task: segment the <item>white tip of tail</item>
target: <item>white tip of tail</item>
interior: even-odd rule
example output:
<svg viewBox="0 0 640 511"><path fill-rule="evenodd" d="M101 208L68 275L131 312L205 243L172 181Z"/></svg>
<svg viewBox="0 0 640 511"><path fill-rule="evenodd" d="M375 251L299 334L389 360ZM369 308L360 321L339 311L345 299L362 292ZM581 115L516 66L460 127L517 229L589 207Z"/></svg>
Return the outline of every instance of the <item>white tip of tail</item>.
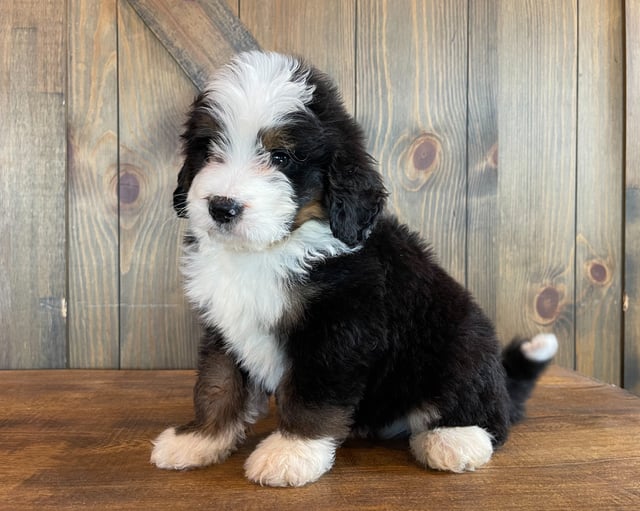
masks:
<svg viewBox="0 0 640 511"><path fill-rule="evenodd" d="M556 336L550 333L543 333L535 336L530 341L524 342L521 346L522 353L528 360L536 362L546 362L552 359L558 350L558 342Z"/></svg>

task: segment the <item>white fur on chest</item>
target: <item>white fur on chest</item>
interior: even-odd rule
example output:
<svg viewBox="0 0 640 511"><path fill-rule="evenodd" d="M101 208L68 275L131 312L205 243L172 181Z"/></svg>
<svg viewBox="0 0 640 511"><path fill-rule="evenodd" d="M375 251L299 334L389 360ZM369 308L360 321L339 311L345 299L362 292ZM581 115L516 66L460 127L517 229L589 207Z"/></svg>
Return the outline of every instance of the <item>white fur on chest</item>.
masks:
<svg viewBox="0 0 640 511"><path fill-rule="evenodd" d="M351 251L348 247L334 237L326 224L312 221L306 223L283 241L265 250L252 252L227 249L224 245L209 239L208 235L195 233L199 241L197 249L187 248L183 263L186 293L191 302L201 310L206 324L218 327L224 336L227 347L239 363L255 381L271 392L275 391L288 364L285 352L275 334L279 322L285 313L294 307L290 286L291 277L305 278L311 263L332 256Z"/></svg>

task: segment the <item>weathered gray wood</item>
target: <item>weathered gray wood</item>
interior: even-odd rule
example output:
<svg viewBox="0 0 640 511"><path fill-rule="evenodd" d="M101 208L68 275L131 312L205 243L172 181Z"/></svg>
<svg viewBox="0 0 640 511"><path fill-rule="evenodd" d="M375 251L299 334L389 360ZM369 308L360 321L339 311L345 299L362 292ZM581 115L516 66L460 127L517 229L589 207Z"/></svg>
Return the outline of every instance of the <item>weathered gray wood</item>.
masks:
<svg viewBox="0 0 640 511"><path fill-rule="evenodd" d="M356 110L369 138L371 152L378 160L391 196L389 206L404 221L423 234L433 245L442 263L462 283L465 277L466 167L467 5L466 1L426 2L417 1L371 1L358 11L357 42L357 85Z"/></svg>
<svg viewBox="0 0 640 511"><path fill-rule="evenodd" d="M121 364L122 368L161 368L194 367L196 359L199 333L193 315L184 298L179 271L179 257L184 220L178 220L172 208L172 194L181 162L179 135L186 111L197 91L163 46L129 5L122 1L119 10L119 103L120 163L119 173L120 189L120 277L121 300L120 308Z"/></svg>
<svg viewBox="0 0 640 511"><path fill-rule="evenodd" d="M500 146L498 186L498 211L499 225L496 240L499 262L497 281L497 326L501 338L506 339L516 334L531 335L541 330L552 330L559 336L560 348L557 360L563 365L573 367L575 352L574 339L575 321L574 304L575 196L576 190L577 6L576 1L544 2L533 0L504 0L499 2L498 57L499 61L498 126Z"/></svg>
<svg viewBox="0 0 640 511"><path fill-rule="evenodd" d="M69 241L69 366L76 368L117 368L119 364L119 317L118 186L117 63L116 0L70 0L69 7L68 113Z"/></svg>
<svg viewBox="0 0 640 511"><path fill-rule="evenodd" d="M499 227L498 200L499 156L497 100L499 63L497 54L498 22L498 4L493 0L476 0L469 3L469 39L468 72L467 175L468 183L467 206L466 284L490 318L495 321L499 314L496 308L496 290L499 264L498 247L495 242Z"/></svg>
<svg viewBox="0 0 640 511"><path fill-rule="evenodd" d="M0 183L0 200L2 207L0 218L0 368L64 367L66 363L66 210L65 53L66 42L65 21L66 12L56 0L42 1L26 0L22 2L0 2L0 165L2 176Z"/></svg>
<svg viewBox="0 0 640 511"><path fill-rule="evenodd" d="M230 8L228 3L222 0L200 0L185 2L177 2L170 0L127 0L178 63L197 88L202 89L208 80L212 71L228 60L234 53L259 48L253 37L241 24Z"/></svg>
<svg viewBox="0 0 640 511"><path fill-rule="evenodd" d="M624 364L624 385L640 395L640 144L637 137L640 132L640 38L640 0L625 0L626 66L626 158L625 167L626 171L625 212L625 311Z"/></svg>
<svg viewBox="0 0 640 511"><path fill-rule="evenodd" d="M240 19L263 49L300 55L331 76L337 83L348 110L354 113L355 101L355 17L356 5L354 0L324 0L320 2L301 2L297 0L243 0L241 4Z"/></svg>
<svg viewBox="0 0 640 511"><path fill-rule="evenodd" d="M640 391L640 152L638 118L640 6L637 0L597 2L497 0L447 2L434 0L315 2L296 0L246 0L175 2L168 0L72 0L64 10L58 2L0 2L0 163L3 171L0 187L0 367L118 367L120 350L126 367L184 367L194 364L197 330L183 297L177 265L181 224L171 213L170 197L180 161L178 136L185 109L196 90L189 81L202 86L212 71L238 50L258 47L299 53L336 78L349 108L364 125L392 194L391 208L423 233L455 276L468 284L498 326L501 337L553 329L561 337L560 363ZM120 57L121 125L115 125L116 68ZM121 55L116 56L116 9L121 11ZM117 169L117 150L123 159Z"/></svg>
<svg viewBox="0 0 640 511"><path fill-rule="evenodd" d="M621 362L623 235L623 182L621 170L624 166L624 110L623 1L612 0L607 2L581 2L579 8L579 59L577 149L577 173L576 219L577 223L576 266L576 370L614 384L621 385Z"/></svg>

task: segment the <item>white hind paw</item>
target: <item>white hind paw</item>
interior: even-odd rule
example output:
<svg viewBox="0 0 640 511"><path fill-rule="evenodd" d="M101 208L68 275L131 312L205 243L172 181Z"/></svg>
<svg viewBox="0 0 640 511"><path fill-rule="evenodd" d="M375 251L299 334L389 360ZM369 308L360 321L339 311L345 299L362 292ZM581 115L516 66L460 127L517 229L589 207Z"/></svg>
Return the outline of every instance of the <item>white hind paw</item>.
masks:
<svg viewBox="0 0 640 511"><path fill-rule="evenodd" d="M546 362L552 359L558 350L558 342L556 336L550 333L543 333L535 336L529 341L524 342L521 346L521 351L528 360L536 362Z"/></svg>
<svg viewBox="0 0 640 511"><path fill-rule="evenodd" d="M467 471L473 471L487 463L490 459L493 452L491 436L486 430L477 426L469 426L467 427L450 427L438 428L413 435L410 440L410 448L416 459L422 464L436 470L449 471L459 473Z"/></svg>

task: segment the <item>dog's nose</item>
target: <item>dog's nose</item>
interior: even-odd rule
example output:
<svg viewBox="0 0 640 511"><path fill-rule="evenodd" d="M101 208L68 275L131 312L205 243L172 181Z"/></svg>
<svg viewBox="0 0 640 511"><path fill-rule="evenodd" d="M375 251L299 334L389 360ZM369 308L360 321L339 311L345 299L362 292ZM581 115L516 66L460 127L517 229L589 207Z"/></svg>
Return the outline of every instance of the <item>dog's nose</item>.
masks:
<svg viewBox="0 0 640 511"><path fill-rule="evenodd" d="M238 217L242 213L243 207L242 205L233 199L227 197L215 196L209 200L209 214L217 223L221 224L228 223Z"/></svg>

